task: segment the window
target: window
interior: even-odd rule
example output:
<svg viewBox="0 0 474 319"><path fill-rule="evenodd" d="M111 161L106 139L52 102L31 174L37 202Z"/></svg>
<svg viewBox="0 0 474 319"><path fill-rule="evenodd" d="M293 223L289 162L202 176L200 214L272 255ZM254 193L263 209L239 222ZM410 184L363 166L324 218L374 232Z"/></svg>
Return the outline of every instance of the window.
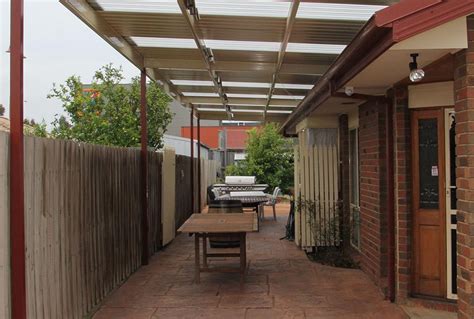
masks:
<svg viewBox="0 0 474 319"><path fill-rule="evenodd" d="M359 192L359 162L358 139L358 129L353 129L349 131L349 156L350 178L350 208L351 230L351 243L356 249L360 249L360 215Z"/></svg>

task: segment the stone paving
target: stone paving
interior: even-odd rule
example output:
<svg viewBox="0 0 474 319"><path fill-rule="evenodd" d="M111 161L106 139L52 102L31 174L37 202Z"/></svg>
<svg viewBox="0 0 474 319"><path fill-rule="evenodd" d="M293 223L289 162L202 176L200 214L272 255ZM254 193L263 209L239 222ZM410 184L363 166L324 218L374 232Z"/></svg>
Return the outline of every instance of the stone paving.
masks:
<svg viewBox="0 0 474 319"><path fill-rule="evenodd" d="M244 287L239 287L239 274L201 273L201 284L193 284L194 268L194 239L186 235L180 235L162 251L153 256L149 265L141 268L106 299L94 317L96 319L203 318L221 318L225 319L242 318L263 318L267 319L280 318L355 318L407 318L403 311L395 305L385 301L378 289L361 270L342 269L325 266L309 261L303 252L291 242L280 239L284 232L289 206L284 204L278 204L278 221L273 221L270 207L266 208L266 220L261 224L260 232L249 235L247 242L248 256L248 273ZM210 264L225 263L240 266L237 258L221 261L211 260Z"/></svg>

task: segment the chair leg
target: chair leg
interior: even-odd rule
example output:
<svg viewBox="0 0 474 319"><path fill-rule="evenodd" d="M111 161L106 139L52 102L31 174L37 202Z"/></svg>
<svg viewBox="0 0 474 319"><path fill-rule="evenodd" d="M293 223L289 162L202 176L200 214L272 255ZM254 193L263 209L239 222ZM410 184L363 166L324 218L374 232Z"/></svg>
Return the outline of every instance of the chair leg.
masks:
<svg viewBox="0 0 474 319"><path fill-rule="evenodd" d="M273 207L273 212L274 220L276 221L277 220L276 215L276 210L275 206L277 205L273 204L272 209Z"/></svg>

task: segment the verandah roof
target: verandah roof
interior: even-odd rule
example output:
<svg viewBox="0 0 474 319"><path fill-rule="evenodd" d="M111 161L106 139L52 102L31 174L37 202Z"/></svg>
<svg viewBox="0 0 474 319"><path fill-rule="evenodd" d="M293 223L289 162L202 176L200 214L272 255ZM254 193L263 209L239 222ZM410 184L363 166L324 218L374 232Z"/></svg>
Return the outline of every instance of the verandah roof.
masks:
<svg viewBox="0 0 474 319"><path fill-rule="evenodd" d="M69 9L140 69L145 68L149 77L158 82L177 100L187 107L194 107L202 119L228 119L225 106L229 104L232 114L239 120L263 120L283 122L318 81L373 13L397 1L392 0L278 1L252 1L198 0L194 1L176 0L59 0ZM199 14L199 19L190 13L189 5L194 2Z"/></svg>

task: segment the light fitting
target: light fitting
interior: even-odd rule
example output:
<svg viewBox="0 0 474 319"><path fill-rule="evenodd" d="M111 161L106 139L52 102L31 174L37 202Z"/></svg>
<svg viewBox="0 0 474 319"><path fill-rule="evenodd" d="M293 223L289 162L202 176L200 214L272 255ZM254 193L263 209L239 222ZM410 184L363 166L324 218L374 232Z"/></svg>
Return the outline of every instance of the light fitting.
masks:
<svg viewBox="0 0 474 319"><path fill-rule="evenodd" d="M418 53L414 53L410 55L412 58L412 62L409 63L410 72L409 77L412 82L417 82L421 81L424 77L425 76L425 72L422 69L418 68L417 58L419 55Z"/></svg>
<svg viewBox="0 0 474 319"><path fill-rule="evenodd" d="M210 63L214 63L215 61L215 59L211 48L204 46L204 52L207 58Z"/></svg>
<svg viewBox="0 0 474 319"><path fill-rule="evenodd" d="M352 96L354 93L354 87L348 86L346 86L345 89L345 94L348 96Z"/></svg>

